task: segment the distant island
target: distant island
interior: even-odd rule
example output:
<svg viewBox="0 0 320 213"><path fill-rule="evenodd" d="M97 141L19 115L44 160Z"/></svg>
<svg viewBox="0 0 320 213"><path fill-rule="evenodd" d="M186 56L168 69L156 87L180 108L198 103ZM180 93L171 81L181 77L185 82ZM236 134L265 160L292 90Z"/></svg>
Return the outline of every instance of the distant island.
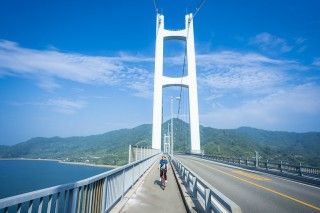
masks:
<svg viewBox="0 0 320 213"><path fill-rule="evenodd" d="M0 158L21 158L44 159L54 159L69 162L79 162L91 164L118 165L123 165L127 163L128 159L128 148L129 144L147 147L151 146L152 124L145 124L131 129L123 129L112 131L102 134L79 137L65 137L67 138L55 137L47 138L41 137L33 138L27 141L11 146L0 145ZM235 157L250 158L254 157L255 151L259 152L262 158L277 162L281 160L288 163L292 163L296 164L301 163L304 165L320 167L320 132L299 133L278 131L269 131L247 127L242 127L235 129L218 129L200 126L201 142L201 147L206 154L229 156ZM190 148L189 125L180 119L174 119L174 150L177 152L187 152ZM163 124L163 131L167 130L167 122Z"/></svg>

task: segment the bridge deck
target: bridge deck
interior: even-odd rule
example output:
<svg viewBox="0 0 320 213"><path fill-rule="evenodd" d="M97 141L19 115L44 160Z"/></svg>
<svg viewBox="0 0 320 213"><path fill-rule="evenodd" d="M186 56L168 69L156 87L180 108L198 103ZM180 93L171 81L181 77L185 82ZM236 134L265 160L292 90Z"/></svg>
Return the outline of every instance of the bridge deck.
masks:
<svg viewBox="0 0 320 213"><path fill-rule="evenodd" d="M284 178L268 174L244 170L233 167L228 167L221 164L200 159L195 157L185 156L181 155L176 158L188 167L214 187L240 206L242 212L257 212L261 213L278 212L302 213L320 212L320 188L307 185L288 180Z"/></svg>
<svg viewBox="0 0 320 213"><path fill-rule="evenodd" d="M175 212L177 213L182 212L186 212L178 187L173 174L172 167L171 169L169 165L168 176L168 182L166 188L163 190L160 186L158 165L157 163L152 166L150 171L145 178L142 183L128 201L124 207L120 212L153 212L151 213L160 212Z"/></svg>

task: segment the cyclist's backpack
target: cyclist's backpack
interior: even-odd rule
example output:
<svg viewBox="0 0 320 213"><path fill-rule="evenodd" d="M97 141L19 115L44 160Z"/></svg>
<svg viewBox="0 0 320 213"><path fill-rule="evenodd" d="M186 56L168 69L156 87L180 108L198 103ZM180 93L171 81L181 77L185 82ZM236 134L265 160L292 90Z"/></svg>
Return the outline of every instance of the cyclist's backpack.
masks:
<svg viewBox="0 0 320 213"><path fill-rule="evenodd" d="M167 165L166 166L167 162L166 161L162 161L161 163L160 161L160 169L166 169Z"/></svg>

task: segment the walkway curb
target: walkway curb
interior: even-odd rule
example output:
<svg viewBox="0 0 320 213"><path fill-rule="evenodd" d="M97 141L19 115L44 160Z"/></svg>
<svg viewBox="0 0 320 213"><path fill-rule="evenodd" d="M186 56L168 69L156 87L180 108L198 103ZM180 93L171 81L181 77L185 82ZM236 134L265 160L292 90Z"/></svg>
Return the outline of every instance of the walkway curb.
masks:
<svg viewBox="0 0 320 213"><path fill-rule="evenodd" d="M192 197L189 195L188 191L184 185L184 184L180 177L177 176L179 175L176 170L176 169L173 164L171 158L170 160L170 164L174 172L173 173L176 180L177 186L178 184L179 191L183 200L183 202L185 206L187 212L190 213L195 213L200 212L196 210L198 209L195 204Z"/></svg>

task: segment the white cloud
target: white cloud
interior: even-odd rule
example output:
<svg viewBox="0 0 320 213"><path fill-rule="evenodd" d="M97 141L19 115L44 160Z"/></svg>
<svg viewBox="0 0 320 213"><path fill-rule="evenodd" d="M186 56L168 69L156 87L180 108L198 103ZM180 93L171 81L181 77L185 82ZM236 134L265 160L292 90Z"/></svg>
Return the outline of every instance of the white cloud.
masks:
<svg viewBox="0 0 320 213"><path fill-rule="evenodd" d="M294 131L301 131L313 129L319 130L320 104L320 88L318 85L310 84L305 84L292 87L284 88L266 96L247 101L239 105L227 106L225 105L214 108L211 112L201 115L201 120L205 125L216 126L223 128L234 128L242 126L251 126L261 128L265 128L273 130L278 129L284 129Z"/></svg>
<svg viewBox="0 0 320 213"><path fill-rule="evenodd" d="M307 70L311 70L312 66L306 66L296 61L273 59L260 54L252 53L242 53L231 51L223 51L202 55L198 55L197 62L199 68L198 80L201 91L202 99L206 101L202 107L201 123L205 125L214 126L220 128L235 128L241 126L249 126L274 130L285 130L300 131L319 130L320 122L320 88L318 84L315 80L305 75Z"/></svg>
<svg viewBox="0 0 320 213"><path fill-rule="evenodd" d="M316 58L313 62L312 65L317 66L319 66L320 68L320 58Z"/></svg>
<svg viewBox="0 0 320 213"><path fill-rule="evenodd" d="M64 53L53 50L36 50L19 47L16 43L5 41L0 43L0 65L1 71L4 70L17 74L30 74L45 75L84 83L97 82L103 82L107 84L115 83L113 77L115 73L122 69L122 67L110 58L97 57L81 55L80 54Z"/></svg>
<svg viewBox="0 0 320 213"><path fill-rule="evenodd" d="M225 127L250 126L274 129L289 129L280 127L287 125L292 127L292 123L310 119L307 115L315 115L319 119L320 99L320 87L306 82L313 82L300 74L301 81L296 79L295 73L302 73L311 68L296 61L276 59L255 53L243 53L235 51L218 51L205 54L197 54L197 62L199 89L204 88L203 99L211 103L213 110L203 114L201 118L204 125L211 125L218 124L218 127ZM90 56L82 54L62 52L56 49L38 50L24 48L13 42L0 40L0 77L10 75L35 78L38 86L48 92L63 87L57 83L57 79L68 80L86 84L114 86L125 90L138 97L151 98L153 89L153 58L139 55L132 55L121 53L114 57L100 56ZM57 112L71 114L83 109L87 105L87 101L56 98L39 103L25 103L31 105L46 106ZM219 102L229 95L242 92L239 103L232 100L231 103ZM165 59L172 65L181 64L182 56L174 56ZM312 65L319 66L320 62L317 58ZM23 105L24 103L12 103L16 105ZM299 84L301 86L293 86ZM248 95L254 93L252 96Z"/></svg>
<svg viewBox="0 0 320 213"><path fill-rule="evenodd" d="M52 108L55 111L66 114L73 114L80 110L86 106L86 102L84 101L75 100L61 99L49 99L49 100L41 104L42 105L48 106Z"/></svg>
<svg viewBox="0 0 320 213"><path fill-rule="evenodd" d="M74 100L63 98L54 98L43 101L35 102L17 102L17 101L7 103L13 106L22 107L30 106L43 107L48 107L53 111L65 114L73 114L86 107L88 103L84 100Z"/></svg>
<svg viewBox="0 0 320 213"><path fill-rule="evenodd" d="M199 75L199 83L214 89L232 89L245 90L255 92L259 91L256 89L264 89L270 87L279 85L287 81L291 78L287 73L287 71L293 72L294 71L302 71L308 68L294 61L282 60L278 60L254 53L242 53L231 51L224 51L215 53L199 55L197 58L197 64L201 71Z"/></svg>
<svg viewBox="0 0 320 213"><path fill-rule="evenodd" d="M262 50L267 51L277 51L281 53L283 53L291 51L293 48L293 47L288 45L287 41L284 39L270 34L266 32L264 32L255 36L254 38L250 39L250 44L254 44L259 46Z"/></svg>
<svg viewBox="0 0 320 213"><path fill-rule="evenodd" d="M31 75L40 79L38 85L42 88L49 91L58 88L58 84L54 82L54 78L69 80L81 83L92 84L99 84L113 86L121 86L130 78L127 88L134 89L133 94L140 94L145 88L145 83L151 80L147 67L140 64L149 63L154 60L147 57L121 54L118 56L113 57L99 56L91 56L74 53L65 53L52 48L48 50L37 50L21 47L16 43L4 40L0 40L0 76L10 75L25 76Z"/></svg>
<svg viewBox="0 0 320 213"><path fill-rule="evenodd" d="M38 80L39 81L37 85L44 90L48 92L52 92L61 87L58 83L55 82L52 78L44 77L39 77Z"/></svg>
<svg viewBox="0 0 320 213"><path fill-rule="evenodd" d="M33 102L16 102L18 101L12 102L8 102L9 105L20 107L30 106L41 107L48 107L53 111L65 114L73 114L79 111L87 106L87 102L83 100L78 100L62 98L53 98L45 101Z"/></svg>
<svg viewBox="0 0 320 213"><path fill-rule="evenodd" d="M61 86L57 83L56 79L63 79L88 84L96 84L114 86L131 91L131 94L140 97L152 98L153 82L153 58L140 55L133 55L122 53L112 57L102 56L90 56L82 54L62 52L56 49L41 50L37 50L21 47L16 43L10 41L0 40L0 76L10 75L25 76L31 76L37 79L39 87L47 91L53 91ZM200 85L209 87L213 89L231 89L250 90L256 92L269 87L277 86L289 79L286 71L309 69L295 61L273 59L260 54L252 53L244 53L233 51L220 51L206 54L197 54L198 77ZM182 56L174 56L165 59L173 65L181 64Z"/></svg>

